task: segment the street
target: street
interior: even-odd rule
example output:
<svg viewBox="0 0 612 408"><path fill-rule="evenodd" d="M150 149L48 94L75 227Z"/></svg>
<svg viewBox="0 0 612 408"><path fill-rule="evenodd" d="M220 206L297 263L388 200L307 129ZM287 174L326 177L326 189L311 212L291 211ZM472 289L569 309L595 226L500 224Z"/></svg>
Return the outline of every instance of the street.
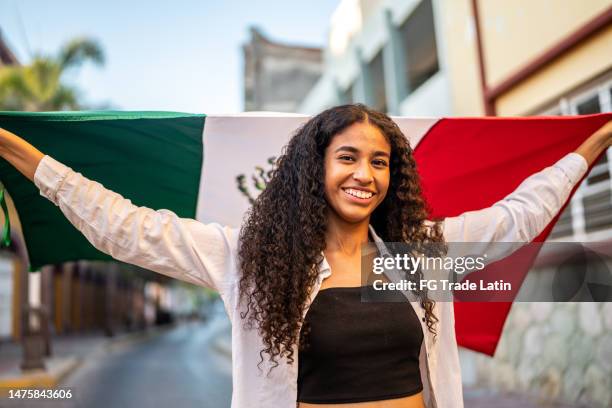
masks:
<svg viewBox="0 0 612 408"><path fill-rule="evenodd" d="M216 313L207 323L193 322L180 325L148 340L118 344L105 353L97 353L90 357L56 389L69 388L73 391L71 400L0 399L0 407L105 408L129 408L137 406L166 408L213 407L229 407L231 399L231 357L214 346L222 335L226 341L228 336L227 316Z"/></svg>

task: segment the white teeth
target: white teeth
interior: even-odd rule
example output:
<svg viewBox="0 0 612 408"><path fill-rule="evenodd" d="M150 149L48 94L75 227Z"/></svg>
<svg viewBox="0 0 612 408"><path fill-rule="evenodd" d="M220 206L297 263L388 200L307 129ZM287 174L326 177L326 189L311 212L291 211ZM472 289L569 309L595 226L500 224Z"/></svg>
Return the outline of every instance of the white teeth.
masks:
<svg viewBox="0 0 612 408"><path fill-rule="evenodd" d="M366 192L358 190L351 189L347 189L345 190L348 194L361 198L369 198L373 196L373 193L369 192Z"/></svg>

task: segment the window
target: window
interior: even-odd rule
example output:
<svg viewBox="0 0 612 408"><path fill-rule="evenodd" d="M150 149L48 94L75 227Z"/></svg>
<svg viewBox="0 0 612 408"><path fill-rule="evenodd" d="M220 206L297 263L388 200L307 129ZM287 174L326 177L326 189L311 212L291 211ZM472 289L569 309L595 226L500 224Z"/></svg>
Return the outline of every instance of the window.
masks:
<svg viewBox="0 0 612 408"><path fill-rule="evenodd" d="M612 168L612 150L608 149L596 163L587 177L582 183L574 196L560 217L551 234L551 238L586 240L594 234L599 238L605 238L612 237L612 182L611 178ZM555 112L563 114L591 114L612 111L612 81L608 80L592 87L579 95L570 95L560 100Z"/></svg>
<svg viewBox="0 0 612 408"><path fill-rule="evenodd" d="M569 236L573 235L572 218L572 212L571 214L572 206L569 204L561 214L558 220L550 234L550 238L556 238Z"/></svg>
<svg viewBox="0 0 612 408"><path fill-rule="evenodd" d="M384 69L382 49L381 49L368 65L370 87L372 100L370 103L374 109L383 112L387 112L387 109Z"/></svg>
<svg viewBox="0 0 612 408"><path fill-rule="evenodd" d="M405 60L404 62L406 79L409 93L418 88L439 70L438 58L432 4L431 0L422 0L412 13L400 27L400 36L403 43Z"/></svg>
<svg viewBox="0 0 612 408"><path fill-rule="evenodd" d="M597 94L595 94L587 99L587 100L581 103L576 106L576 110L578 114L592 114L601 112L601 106L600 108L599 98Z"/></svg>

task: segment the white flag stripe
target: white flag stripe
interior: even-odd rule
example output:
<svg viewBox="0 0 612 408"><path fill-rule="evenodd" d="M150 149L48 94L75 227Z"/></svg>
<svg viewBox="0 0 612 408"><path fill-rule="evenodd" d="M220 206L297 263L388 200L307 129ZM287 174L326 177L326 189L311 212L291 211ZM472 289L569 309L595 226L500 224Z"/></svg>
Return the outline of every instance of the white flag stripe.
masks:
<svg viewBox="0 0 612 408"><path fill-rule="evenodd" d="M236 177L241 173L247 177L246 184L253 197L259 192L254 189L251 177L255 172L255 166L260 166L269 171L271 167L266 161L273 156L278 157L282 149L296 130L311 117L309 116L282 113L254 112L237 115L214 115L206 117L203 135L204 156L199 188L196 219L203 222L215 222L237 228L241 225L243 216L250 205L248 201L237 188ZM415 148L429 130L439 119L433 118L415 118L393 117L409 140L411 146Z"/></svg>
<svg viewBox="0 0 612 408"><path fill-rule="evenodd" d="M203 166L203 173L200 180L196 218L203 222L217 222L223 225L237 227L241 225L243 215L250 205L248 201L237 188L236 177L240 174L245 174L247 185L252 195L256 195L251 180L251 175L255 173L255 166L260 166L267 170L272 167L266 161L272 156L279 156L282 148L288 141L295 130L310 118L306 116L286 116L264 117L242 116L208 116L205 121L203 136L204 153Z"/></svg>
<svg viewBox="0 0 612 408"><path fill-rule="evenodd" d="M411 146L414 150L426 134L427 134L434 124L438 122L440 118L418 118L396 117L391 117L398 125L404 134L408 139Z"/></svg>

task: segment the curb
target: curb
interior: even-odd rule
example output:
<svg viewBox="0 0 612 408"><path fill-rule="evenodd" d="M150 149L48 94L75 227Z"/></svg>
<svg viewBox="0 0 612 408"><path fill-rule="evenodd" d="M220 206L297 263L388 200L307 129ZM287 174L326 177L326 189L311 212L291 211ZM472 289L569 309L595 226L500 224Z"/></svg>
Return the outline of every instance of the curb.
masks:
<svg viewBox="0 0 612 408"><path fill-rule="evenodd" d="M13 376L8 376L4 378L0 378L0 397L6 397L11 389L51 388L55 388L63 379L79 367L83 360L73 356L58 358L50 358L45 361L46 370L38 369L29 371Z"/></svg>
<svg viewBox="0 0 612 408"><path fill-rule="evenodd" d="M69 357L52 357L45 360L46 370L39 369L20 372L18 368L15 373L0 378L0 397L7 397L10 389L54 388L58 386L60 382L79 367L84 361L86 357L67 356ZM111 337L88 353L88 357L103 354L108 351L114 351L146 340L163 333L176 327L176 323L159 326L155 326L142 332L128 333L116 338Z"/></svg>

